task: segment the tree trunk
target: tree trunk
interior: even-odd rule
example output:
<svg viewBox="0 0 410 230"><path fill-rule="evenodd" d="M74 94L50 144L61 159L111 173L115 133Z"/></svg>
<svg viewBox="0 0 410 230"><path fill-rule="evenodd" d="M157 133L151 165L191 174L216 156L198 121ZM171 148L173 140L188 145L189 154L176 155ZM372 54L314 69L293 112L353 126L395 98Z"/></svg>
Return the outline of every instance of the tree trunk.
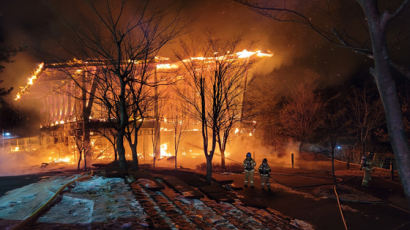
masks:
<svg viewBox="0 0 410 230"><path fill-rule="evenodd" d="M127 172L127 164L125 156L124 139L125 133L125 129L128 122L127 110L126 105L125 90L126 84L122 78L120 78L120 92L118 105L119 107L119 122L117 130L117 148L119 159L119 165L121 169L125 172Z"/></svg>
<svg viewBox="0 0 410 230"><path fill-rule="evenodd" d="M220 134L218 132L217 137L217 141L219 148L221 156L221 167L224 172L226 168L225 161L225 147L226 145L224 140L221 140Z"/></svg>
<svg viewBox="0 0 410 230"><path fill-rule="evenodd" d="M135 144L130 144L130 146L132 153L133 164L134 168L138 169L139 162L138 158L137 147L137 143L133 143Z"/></svg>
<svg viewBox="0 0 410 230"><path fill-rule="evenodd" d="M125 150L123 142L124 138L124 134L123 131L119 131L117 135L117 149L119 160L119 165L122 170L127 171L127 165L125 155Z"/></svg>
<svg viewBox="0 0 410 230"><path fill-rule="evenodd" d="M116 162L118 159L118 154L117 149L115 145L116 144L113 144L114 152L114 157L115 157L114 161Z"/></svg>
<svg viewBox="0 0 410 230"><path fill-rule="evenodd" d="M206 178L208 183L211 183L212 177L212 156L207 156L206 159Z"/></svg>
<svg viewBox="0 0 410 230"><path fill-rule="evenodd" d="M157 84L154 88L154 94L155 98L154 105L154 114L155 118L154 129L154 137L153 156L154 154L153 161L153 167L155 167L156 159L161 156L160 155L160 123L159 104L159 97L158 86ZM154 80L156 84L158 83L158 79L156 69L154 75Z"/></svg>
<svg viewBox="0 0 410 230"><path fill-rule="evenodd" d="M335 157L335 148L336 144L335 143L331 143L331 153L332 169L332 175L334 182L336 182L335 171L335 163L334 165Z"/></svg>
<svg viewBox="0 0 410 230"><path fill-rule="evenodd" d="M175 165L175 169L177 169L177 159L178 155L179 143L180 139L178 139L177 138L177 127L175 127L174 138L174 157L175 155L174 161ZM178 137L180 138L180 136Z"/></svg>
<svg viewBox="0 0 410 230"><path fill-rule="evenodd" d="M408 141L405 133L402 115L395 82L392 76L389 64L389 57L385 35L385 26L387 22L384 14L381 16L377 7L377 2L373 1L366 1L362 0L360 2L365 15L367 19L372 45L375 69L371 72L375 79L378 89L384 108L389 136L391 145L394 152L398 170L404 191L409 202L410 202L410 161Z"/></svg>
<svg viewBox="0 0 410 230"><path fill-rule="evenodd" d="M82 152L84 151L79 151L79 157L77 167L77 171L81 170L80 169L80 165L82 160Z"/></svg>
<svg viewBox="0 0 410 230"><path fill-rule="evenodd" d="M175 169L177 169L177 152L175 152Z"/></svg>
<svg viewBox="0 0 410 230"><path fill-rule="evenodd" d="M222 149L220 150L221 154L221 167L224 172L226 170L225 159L225 149Z"/></svg>
<svg viewBox="0 0 410 230"><path fill-rule="evenodd" d="M86 172L87 168L87 155L86 154L87 150L85 148L83 153L84 155L84 169Z"/></svg>
<svg viewBox="0 0 410 230"><path fill-rule="evenodd" d="M83 152L84 156L84 170L87 170L87 168L91 163L91 156L90 139L90 130L86 127L88 127L89 122L84 122L85 124L83 148L84 148Z"/></svg>
<svg viewBox="0 0 410 230"><path fill-rule="evenodd" d="M139 162L137 149L138 143L138 128L134 122L134 127L133 127L135 135L134 136L134 141L133 139L132 132L131 132L128 130L125 134L125 138L126 138L128 143L131 150L132 156L132 162L133 168L138 169Z"/></svg>

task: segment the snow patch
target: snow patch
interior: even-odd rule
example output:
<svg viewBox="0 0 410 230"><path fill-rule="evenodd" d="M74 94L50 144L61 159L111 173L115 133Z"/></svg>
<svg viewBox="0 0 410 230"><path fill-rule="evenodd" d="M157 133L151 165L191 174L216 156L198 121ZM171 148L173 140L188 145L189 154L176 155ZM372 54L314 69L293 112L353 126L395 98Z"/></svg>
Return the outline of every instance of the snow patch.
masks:
<svg viewBox="0 0 410 230"><path fill-rule="evenodd" d="M92 200L75 198L67 196L63 196L62 200L57 204L50 209L45 215L39 218L39 222L54 223L56 222L66 224L73 224L77 223L82 224L91 223L93 211L94 203Z"/></svg>
<svg viewBox="0 0 410 230"><path fill-rule="evenodd" d="M341 205L342 210L344 211L348 211L356 213L360 211L358 210L353 208L347 205Z"/></svg>
<svg viewBox="0 0 410 230"><path fill-rule="evenodd" d="M73 188L64 190L62 199L40 218L39 222L70 224L76 223L85 224L93 222L104 222L121 218L126 218L133 217L138 222L144 225L147 217L140 203L136 200L129 187L122 178L107 178L95 176L89 180L75 183ZM30 216L35 211L43 205L64 185L78 177L79 175L71 177L53 177L10 191L0 198L0 218L10 220L23 220Z"/></svg>
<svg viewBox="0 0 410 230"><path fill-rule="evenodd" d="M302 220L296 219L292 219L294 220L291 220L290 224L298 228L305 230L314 230L314 227L310 224Z"/></svg>
<svg viewBox="0 0 410 230"><path fill-rule="evenodd" d="M147 179L141 178L136 181L144 188L151 189L158 187L158 186L154 181Z"/></svg>
<svg viewBox="0 0 410 230"><path fill-rule="evenodd" d="M44 180L19 188L10 191L0 198L0 219L17 220L23 220L28 217L43 205L57 192L60 187L76 178L76 176L72 177L63 177L57 176Z"/></svg>
<svg viewBox="0 0 410 230"><path fill-rule="evenodd" d="M100 192L104 190L111 190L112 185L120 183L124 183L124 180L121 178L112 178L96 177L92 177L92 179L85 181L80 182L76 182L76 184L73 190L71 191L74 193L91 193L96 192L94 193Z"/></svg>

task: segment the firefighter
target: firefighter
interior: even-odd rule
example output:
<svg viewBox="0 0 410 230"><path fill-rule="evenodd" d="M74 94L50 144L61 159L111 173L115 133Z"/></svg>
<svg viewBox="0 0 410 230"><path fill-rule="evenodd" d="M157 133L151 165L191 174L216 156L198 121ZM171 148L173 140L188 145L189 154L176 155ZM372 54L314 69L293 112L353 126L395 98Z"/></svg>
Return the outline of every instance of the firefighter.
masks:
<svg viewBox="0 0 410 230"><path fill-rule="evenodd" d="M360 161L361 167L360 165L360 170L363 170L363 164L364 166L366 159L367 161L367 156L365 155L364 154L361 158L361 163Z"/></svg>
<svg viewBox="0 0 410 230"><path fill-rule="evenodd" d="M252 188L254 188L254 169L256 165L256 162L251 158L251 154L249 151L246 155L246 158L243 163L244 167L245 177L244 182L244 186L247 187L248 187L248 182L250 182L251 189Z"/></svg>
<svg viewBox="0 0 410 230"><path fill-rule="evenodd" d="M362 160L361 168L364 170L362 184L363 187L368 187L368 184L371 180L371 175L373 168L373 161L374 153L372 152L371 151L368 155L363 157Z"/></svg>
<svg viewBox="0 0 410 230"><path fill-rule="evenodd" d="M264 158L261 165L259 167L259 171L261 179L261 187L264 191L266 184L266 186L269 191L271 190L270 186L269 177L270 179L270 174L271 170L267 162L267 160L268 159Z"/></svg>

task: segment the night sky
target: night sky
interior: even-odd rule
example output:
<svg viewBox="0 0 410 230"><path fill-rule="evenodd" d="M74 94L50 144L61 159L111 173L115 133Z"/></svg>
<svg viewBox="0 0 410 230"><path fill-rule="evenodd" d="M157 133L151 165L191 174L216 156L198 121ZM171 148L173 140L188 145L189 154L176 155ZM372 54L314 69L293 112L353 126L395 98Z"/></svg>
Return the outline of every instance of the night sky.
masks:
<svg viewBox="0 0 410 230"><path fill-rule="evenodd" d="M204 36L204 32L209 32L217 37L229 39L236 36L242 36L242 47L250 49L260 49L273 52L274 58L259 64L255 70L260 77L265 77L269 80L282 85L293 84L305 78L316 78L320 87L339 85L367 69L372 62L359 54L355 54L349 49L338 47L326 41L308 28L298 24L276 22L231 0L209 0L205 1L195 0L164 0L160 1L152 1L151 8L164 10L171 15L178 13L183 30L161 53L165 56L171 56L178 48L178 40L196 40ZM15 47L23 47L24 51L13 58L14 63L8 65L0 77L5 80L5 85L17 87L25 83L26 78L34 68L36 63L46 60L52 60L54 56L64 53L64 46L71 42L67 27L68 24L75 26L84 24L87 17L87 5L82 1L34 1L22 0L10 1L2 0L0 4L1 25L4 32L6 44ZM324 28L330 28L334 26L343 31L348 32L363 44L369 44L366 27L361 10L355 1L332 1L331 5L324 5L322 1L294 1L285 1L287 6L299 10L312 17L312 21ZM392 24L388 35L392 56L397 62L410 65L410 61L404 56L410 52L410 27L402 25L410 25L410 9L406 9ZM383 8L396 8L395 1L384 1Z"/></svg>

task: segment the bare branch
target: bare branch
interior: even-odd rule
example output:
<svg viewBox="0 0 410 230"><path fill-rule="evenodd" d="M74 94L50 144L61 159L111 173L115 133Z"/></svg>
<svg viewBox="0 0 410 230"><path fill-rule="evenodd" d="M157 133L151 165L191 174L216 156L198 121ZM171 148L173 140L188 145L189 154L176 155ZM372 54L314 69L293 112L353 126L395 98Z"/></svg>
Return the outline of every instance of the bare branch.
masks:
<svg viewBox="0 0 410 230"><path fill-rule="evenodd" d="M390 21L399 15L405 8L409 3L410 1L408 0L404 0L398 8L392 13L385 12L382 17L382 23L383 25L387 25Z"/></svg>

